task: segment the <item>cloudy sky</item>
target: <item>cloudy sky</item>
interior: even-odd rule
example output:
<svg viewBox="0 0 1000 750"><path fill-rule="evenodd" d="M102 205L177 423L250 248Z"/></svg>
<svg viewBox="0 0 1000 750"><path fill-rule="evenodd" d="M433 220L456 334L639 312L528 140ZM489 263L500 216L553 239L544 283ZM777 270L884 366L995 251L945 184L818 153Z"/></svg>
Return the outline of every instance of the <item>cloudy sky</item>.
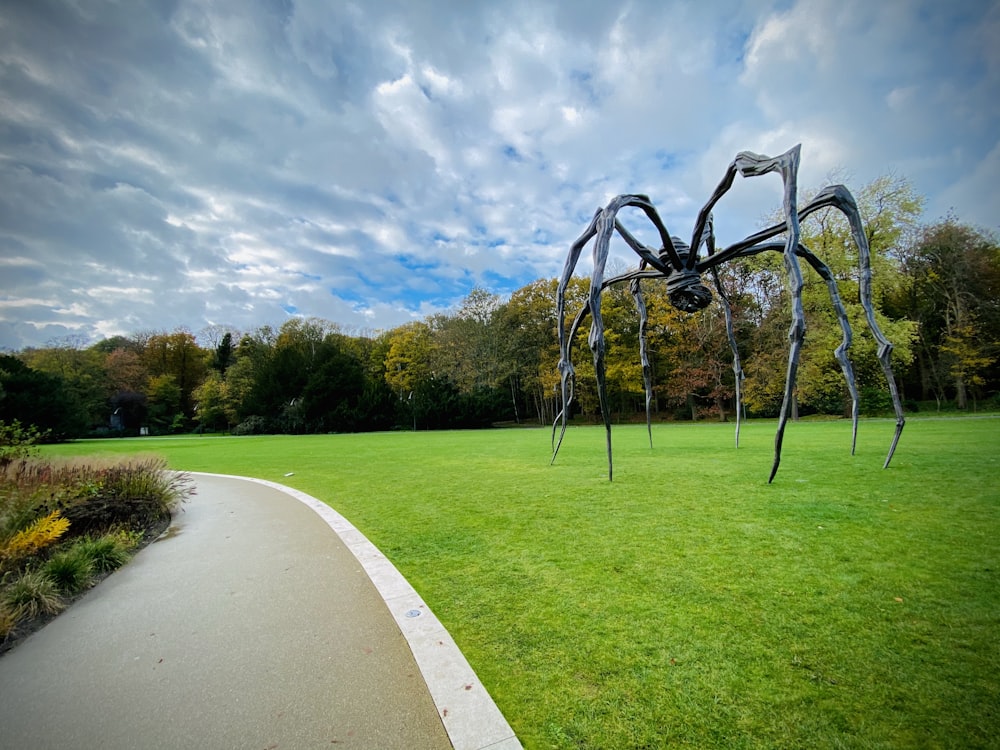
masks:
<svg viewBox="0 0 1000 750"><path fill-rule="evenodd" d="M619 192L649 193L675 235L689 235L696 213L738 150L774 155L802 142L802 188L819 188L833 176L856 190L881 174L904 176L925 199L928 222L953 210L960 220L996 231L1000 222L1000 0L730 0L602 2L403 0L0 0L0 350L184 326L195 333L212 324L247 330L296 315L325 317L355 332L391 327L451 308L477 285L502 295L540 277L557 276L569 246L597 208ZM720 243L751 233L780 200L780 179L772 175L740 182L715 210Z"/></svg>

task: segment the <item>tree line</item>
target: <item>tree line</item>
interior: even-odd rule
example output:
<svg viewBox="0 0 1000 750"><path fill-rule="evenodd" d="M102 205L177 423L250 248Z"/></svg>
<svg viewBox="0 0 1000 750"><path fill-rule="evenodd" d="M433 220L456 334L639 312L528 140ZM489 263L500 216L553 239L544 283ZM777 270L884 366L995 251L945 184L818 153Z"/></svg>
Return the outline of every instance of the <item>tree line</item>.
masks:
<svg viewBox="0 0 1000 750"><path fill-rule="evenodd" d="M214 325L203 331L141 332L88 344L70 341L0 356L0 421L35 425L55 438L89 435L218 431L253 434L483 427L502 422L549 424L559 410L554 279L539 279L504 297L476 287L456 310L369 335L348 332L332 321L293 317L277 328L265 325L245 332ZM872 254L877 322L895 346L892 360L907 409L1000 407L1000 246L995 236L949 216L932 224L920 224L921 201L905 180L890 176L876 179L857 194ZM735 412L735 378L724 309L719 303L691 316L670 307L662 281L642 284L648 313L648 354L654 377L654 412L662 419L726 419ZM781 253L766 253L722 267L720 279L732 312L732 325L741 357L745 409L749 415L773 416L780 406L787 359L789 302ZM858 298L857 254L842 214L828 209L803 223L802 242L828 265L836 279L855 336L851 353L865 414L881 414L889 408L889 395ZM826 281L806 267L803 302L808 328L799 371L794 414L848 414L849 396L834 351L843 336ZM638 315L628 287L608 288L601 305L607 331L607 383L610 403L618 420L641 419L645 412ZM595 418L599 408L585 332L573 349L577 375L576 408L582 418ZM579 310L587 297L588 279L576 278L570 283L568 310Z"/></svg>

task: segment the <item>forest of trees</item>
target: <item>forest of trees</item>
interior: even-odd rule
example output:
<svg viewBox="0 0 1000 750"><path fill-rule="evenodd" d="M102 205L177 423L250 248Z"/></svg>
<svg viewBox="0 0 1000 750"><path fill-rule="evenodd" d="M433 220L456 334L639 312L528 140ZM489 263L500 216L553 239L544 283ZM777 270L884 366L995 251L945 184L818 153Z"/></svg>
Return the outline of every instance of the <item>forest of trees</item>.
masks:
<svg viewBox="0 0 1000 750"><path fill-rule="evenodd" d="M55 439L82 436L199 431L231 431L238 434L325 432L482 427L502 422L550 423L557 411L558 351L555 330L555 278L527 284L505 298L476 287L456 310L371 335L354 335L326 320L291 318L277 329L265 325L247 332L213 326L203 331L141 332L86 344L68 341L0 356L0 421L35 425ZM883 176L857 193L873 255L875 299L879 324L895 346L894 368L908 410L998 408L1000 383L1000 247L995 236L949 217L932 224L920 224L921 202L905 180ZM649 353L655 380L655 411L660 419L725 419L733 414L735 383L723 309L717 304L690 316L669 306L662 281L643 286L649 313ZM750 415L772 416L780 404L786 368L790 314L781 254L767 253L723 267L721 278L731 304L744 371L745 406ZM852 353L864 414L882 414L889 408L888 392L857 296L857 256L841 214L826 210L803 223L803 240L835 273L854 333ZM847 414L847 390L833 352L842 337L826 283L806 265L803 300L808 326L798 379L796 414ZM638 316L627 286L607 290L602 307L608 339L607 374L609 399L617 420L642 419L645 401L638 345ZM594 418L599 408L585 333L576 342L577 402L581 418ZM587 279L571 282L569 308L575 313L586 297Z"/></svg>

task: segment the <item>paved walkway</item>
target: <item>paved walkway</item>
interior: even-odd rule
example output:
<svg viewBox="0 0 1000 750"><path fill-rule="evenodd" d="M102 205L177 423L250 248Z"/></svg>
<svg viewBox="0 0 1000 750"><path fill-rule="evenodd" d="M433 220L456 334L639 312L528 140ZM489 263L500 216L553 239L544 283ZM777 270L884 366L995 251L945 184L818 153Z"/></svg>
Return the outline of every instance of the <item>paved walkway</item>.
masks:
<svg viewBox="0 0 1000 750"><path fill-rule="evenodd" d="M482 750L516 750L521 745L445 629L395 568L349 523L318 500L276 484L219 475L196 474L197 494L181 507L167 533L44 628L0 658L0 748L149 749L169 748L260 749L333 747Z"/></svg>

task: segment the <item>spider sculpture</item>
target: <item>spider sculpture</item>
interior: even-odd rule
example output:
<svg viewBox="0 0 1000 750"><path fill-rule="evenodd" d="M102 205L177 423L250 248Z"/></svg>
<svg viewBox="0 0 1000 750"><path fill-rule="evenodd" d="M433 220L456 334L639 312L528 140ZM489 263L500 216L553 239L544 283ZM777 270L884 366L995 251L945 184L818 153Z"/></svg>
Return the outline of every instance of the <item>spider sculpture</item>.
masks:
<svg viewBox="0 0 1000 750"><path fill-rule="evenodd" d="M820 208L832 207L841 211L848 220L859 258L859 294L869 327L878 344L877 355L888 383L896 418L895 431L883 468L889 466L905 422L890 360L893 347L876 323L872 302L870 250L856 202L844 185L829 186L800 209L797 205L797 179L800 145L774 158L747 152L739 153L698 215L689 245L669 234L651 201L644 195L620 195L596 213L582 235L571 246L557 289L557 306L562 408L553 425L553 463L563 441L573 394L575 373L571 359L571 344L588 313L592 319L588 342L593 355L600 407L606 430L609 481L612 477L611 428L605 381L605 343L600 294L609 286L628 281L640 315L639 343L646 398L647 429L651 437L652 381L646 338L647 314L639 282L644 279L665 279L670 304L689 314L707 307L713 296L702 277L708 271L724 309L736 383L736 445L739 441L742 369L732 326L732 314L716 269L725 262L774 250L783 254L791 293L792 321L789 333L790 346L786 379L775 440L774 457L768 482L772 482L780 464L782 441L796 383L799 358L806 327L802 301L803 280L799 260L804 259L825 281L842 330L842 342L835 352L852 398L852 455L856 444L858 417L858 394L852 366L847 352L852 342L852 333L835 279L829 268L800 241L799 221ZM724 249L716 250L711 211L719 200L730 189L738 172L743 177L759 176L776 171L784 181L783 222L760 231ZM584 247L593 238L593 266L588 299L567 332L564 295ZM617 219L618 212L627 206L641 209L658 231L662 245L657 251L639 242ZM637 269L608 279L604 276L611 238L616 231L641 260ZM770 241L783 233L784 241ZM556 441L556 427L562 426Z"/></svg>

